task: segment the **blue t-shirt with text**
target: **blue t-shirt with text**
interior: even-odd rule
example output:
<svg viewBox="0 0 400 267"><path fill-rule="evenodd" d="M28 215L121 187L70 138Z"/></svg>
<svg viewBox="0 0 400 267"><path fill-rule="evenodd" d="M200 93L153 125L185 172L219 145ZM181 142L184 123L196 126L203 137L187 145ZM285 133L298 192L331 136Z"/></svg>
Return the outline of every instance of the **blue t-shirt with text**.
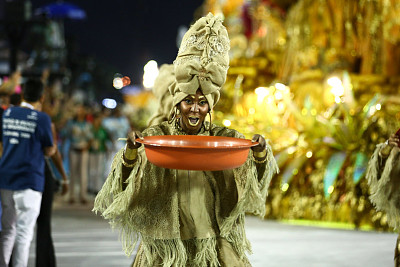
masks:
<svg viewBox="0 0 400 267"><path fill-rule="evenodd" d="M50 117L45 113L22 107L12 107L4 111L2 119L2 128L3 154L0 163L0 188L14 191L18 190L31 189L36 191L43 192L44 186L44 167L45 163L44 154L44 147L50 147L53 143Z"/></svg>

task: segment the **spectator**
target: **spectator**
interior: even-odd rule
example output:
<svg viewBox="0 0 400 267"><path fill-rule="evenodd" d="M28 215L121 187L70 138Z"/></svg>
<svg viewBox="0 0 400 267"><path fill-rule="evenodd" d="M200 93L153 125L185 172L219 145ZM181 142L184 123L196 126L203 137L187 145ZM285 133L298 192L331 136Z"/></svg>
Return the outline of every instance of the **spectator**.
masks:
<svg viewBox="0 0 400 267"><path fill-rule="evenodd" d="M20 106L21 102L22 98L21 100L21 95L17 93L14 93L10 95L9 100L9 104L12 106Z"/></svg>
<svg viewBox="0 0 400 267"><path fill-rule="evenodd" d="M106 158L107 146L111 139L107 131L103 128L102 123L102 116L96 112L93 116L93 122L92 133L93 137L90 148L89 159L89 192L97 193L100 189L105 180L105 172Z"/></svg>
<svg viewBox="0 0 400 267"><path fill-rule="evenodd" d="M56 267L56 260L51 229L51 222L53 198L55 189L55 177L52 169L50 160L51 160L62 177L62 195L66 194L68 190L68 182L66 174L62 164L61 154L57 148L56 153L50 158L52 159L47 158L45 168L45 182L40 209L40 213L37 219L36 255L36 267Z"/></svg>
<svg viewBox="0 0 400 267"><path fill-rule="evenodd" d="M381 144L378 144L369 162L367 174L366 175L370 189L371 195L370 197L371 201L378 210L384 211L387 215L388 224L399 231L400 227L400 168L400 136L398 131L396 134L392 134L386 142ZM399 234L395 248L394 257L395 267L400 267L400 234Z"/></svg>
<svg viewBox="0 0 400 267"><path fill-rule="evenodd" d="M52 237L51 224L52 211L53 199L56 188L56 177L52 167L55 166L55 167L62 178L61 187L62 187L61 192L64 196L68 190L68 181L66 173L64 169L60 152L57 147L56 153L50 158L46 158L45 171L45 182L40 209L40 213L37 219L37 225L36 229L37 233L36 238L36 267L56 267L56 259L53 241ZM54 111L52 103L50 102L44 102L42 110L50 116L53 114L48 111ZM45 99L49 98L50 92L45 89ZM57 143L57 138L53 141Z"/></svg>
<svg viewBox="0 0 400 267"><path fill-rule="evenodd" d="M80 202L83 204L87 204L87 190L88 174L89 146L93 136L92 135L91 125L86 120L86 110L85 105L81 104L76 107L76 117L68 122L66 128L66 135L70 140L70 150L69 154L70 158L69 162L70 166L70 194L69 203L71 204L75 203L75 183L78 182L80 188L79 193Z"/></svg>
<svg viewBox="0 0 400 267"><path fill-rule="evenodd" d="M118 151L124 146L123 142L116 142L117 139L121 137L126 137L130 129L130 125L128 119L122 114L121 109L118 105L112 112L111 116L104 118L102 123L103 127L107 130L110 135L111 139L114 141L112 150L111 152L113 155Z"/></svg>
<svg viewBox="0 0 400 267"><path fill-rule="evenodd" d="M39 213L44 185L44 175L45 161L44 156L52 156L56 150L56 145L53 141L55 128L51 126L50 116L40 111L43 101L43 85L40 81L30 79L24 85L21 107L10 107L3 113L3 156L0 161L0 183L1 203L3 212L2 219L2 233L0 237L0 266L8 266L11 256L14 266L27 266L28 261L30 244L33 236L35 223Z"/></svg>

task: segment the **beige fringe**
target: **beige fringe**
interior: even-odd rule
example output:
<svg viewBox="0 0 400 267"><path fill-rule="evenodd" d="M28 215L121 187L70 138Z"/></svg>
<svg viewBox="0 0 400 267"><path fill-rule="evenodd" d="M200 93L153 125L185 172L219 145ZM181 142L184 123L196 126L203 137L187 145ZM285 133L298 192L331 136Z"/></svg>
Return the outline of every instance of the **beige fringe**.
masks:
<svg viewBox="0 0 400 267"><path fill-rule="evenodd" d="M125 182L127 186L123 192L122 187L122 165L120 159L123 152L122 148L115 156L111 166L111 171L107 179L102 188L95 198L94 207L92 211L96 213L100 212L104 218L108 220L113 229L119 228L120 232L119 235L121 240L124 252L128 257L132 254L139 239L139 235L137 232L133 231L131 225L125 223L130 221L130 214L127 210L131 201L131 196L133 196L135 183L131 182L131 180L138 176L138 172L141 161L141 158L138 154L138 164L136 164L129 177Z"/></svg>
<svg viewBox="0 0 400 267"><path fill-rule="evenodd" d="M246 176L251 178L246 180L245 190L244 190L240 199L228 218L226 218L220 228L220 235L228 240L236 251L241 259L246 258L246 252L252 253L250 242L246 239L244 224L245 226L245 211L264 218L266 212L265 203L268 192L268 188L273 175L280 172L272 152L271 148L267 143L267 166L264 175L260 181L257 180L258 175L255 167L248 168L249 171L253 170L252 174ZM249 164L256 164L250 159L251 163Z"/></svg>
<svg viewBox="0 0 400 267"><path fill-rule="evenodd" d="M149 238L144 238L142 243L142 247L145 255L148 266L154 266L154 264L157 260L162 259L162 267L168 267L172 266L177 267L186 266L187 258L186 250L181 240L177 239L172 239L160 240Z"/></svg>
<svg viewBox="0 0 400 267"><path fill-rule="evenodd" d="M164 260L162 266L185 266L190 263L185 245L180 239L158 239L151 237L145 237L137 233L137 228L132 225L134 213L129 211L132 197L138 188L136 188L140 183L142 172L140 168L144 163L140 153L138 153L138 162L135 166L126 182L128 187L122 192L121 161L121 156L124 150L120 150L115 156L111 167L111 171L106 181L95 200L93 211L96 213L100 212L104 218L109 220L112 227L120 229L120 238L123 244L124 251L127 255L131 255L135 248L138 239L142 238L142 246L147 262L152 263L159 257ZM258 174L251 154L246 163L249 168L244 168L246 172L240 173L236 179L243 179L244 184L241 186L239 181L235 181L240 187L240 196L237 203L230 216L224 219L222 225L220 225L220 235L230 243L239 256L241 260L247 260L246 252L251 253L251 247L249 242L246 237L244 228L245 212L249 212L259 216L264 217L265 213L265 202L270 182L274 174L280 172L273 156L271 148L267 144L267 156L266 169L262 177L258 180ZM195 266L220 266L216 249L216 238L209 238L211 239L195 240L197 254L193 260Z"/></svg>
<svg viewBox="0 0 400 267"><path fill-rule="evenodd" d="M400 195L399 189L392 190L391 179L399 179L399 177L391 177L395 164L399 164L398 159L398 150L393 149L384 166L379 166L382 165L382 160L379 156L379 152L384 145L380 143L375 150L368 164L366 176L370 189L370 199L373 204L376 208L378 210L384 211L387 215L389 225L396 229L400 229L400 204L395 201L399 199L399 196L395 197L391 197L389 200L388 192L395 191L399 192L398 194ZM383 171L380 169L383 168Z"/></svg>
<svg viewBox="0 0 400 267"><path fill-rule="evenodd" d="M145 238L141 244L144 255L145 253L146 262L146 266L154 266L158 265L166 267L175 266L173 267L196 266L203 266L216 267L221 266L218 260L218 254L216 249L217 243L215 236L214 238L182 240L178 239L170 239L164 240ZM193 258L190 258L193 250L197 252Z"/></svg>
<svg viewBox="0 0 400 267"><path fill-rule="evenodd" d="M198 251L193 262L193 266L203 266L216 267L220 266L220 264L218 260L218 254L216 248L217 244L216 238L209 238L205 239L198 239L194 240L196 249Z"/></svg>

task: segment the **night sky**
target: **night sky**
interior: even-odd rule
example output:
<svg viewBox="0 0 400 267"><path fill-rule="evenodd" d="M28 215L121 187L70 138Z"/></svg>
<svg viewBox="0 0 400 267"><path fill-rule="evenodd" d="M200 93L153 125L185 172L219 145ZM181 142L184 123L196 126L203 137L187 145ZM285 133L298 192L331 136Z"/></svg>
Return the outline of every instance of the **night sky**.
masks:
<svg viewBox="0 0 400 267"><path fill-rule="evenodd" d="M133 84L142 84L143 66L150 60L156 60L159 64L170 63L175 59L177 52L176 40L179 25L190 26L194 21L195 12L201 8L204 0L114 0L110 1L80 0L71 0L67 2L73 3L85 10L87 15L87 19L80 21L65 21L65 32L67 37L73 37L78 40L79 54L93 56L102 63L112 65L122 74L131 77ZM56 1L32 0L32 10Z"/></svg>

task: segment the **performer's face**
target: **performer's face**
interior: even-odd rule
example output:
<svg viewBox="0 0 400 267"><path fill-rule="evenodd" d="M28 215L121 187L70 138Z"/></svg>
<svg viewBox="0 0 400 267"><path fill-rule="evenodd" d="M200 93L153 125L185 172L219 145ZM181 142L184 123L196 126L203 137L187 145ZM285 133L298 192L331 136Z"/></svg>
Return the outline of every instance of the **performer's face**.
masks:
<svg viewBox="0 0 400 267"><path fill-rule="evenodd" d="M179 107L181 114L180 124L182 128L186 133L191 135L196 134L200 131L205 118L209 110L209 105L205 97L200 89L198 89L195 95L190 95L185 98L180 102Z"/></svg>

